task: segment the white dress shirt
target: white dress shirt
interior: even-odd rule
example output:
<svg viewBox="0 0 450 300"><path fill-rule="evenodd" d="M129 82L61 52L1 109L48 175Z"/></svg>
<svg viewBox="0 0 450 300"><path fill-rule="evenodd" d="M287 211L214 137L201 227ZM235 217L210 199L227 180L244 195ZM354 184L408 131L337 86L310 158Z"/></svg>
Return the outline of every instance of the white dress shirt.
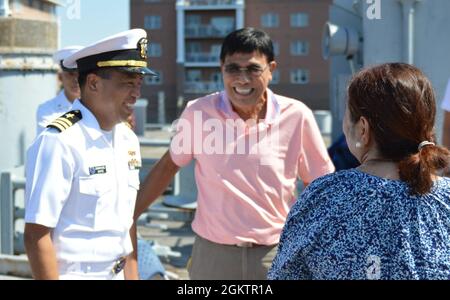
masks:
<svg viewBox="0 0 450 300"><path fill-rule="evenodd" d="M80 101L76 99L71 110L79 110L83 116L81 120L61 133L52 128L44 131L35 141L28 151L26 167L26 211L25 222L53 228L52 238L56 251L58 260L65 262L106 262L130 254L132 247L129 231L132 225L136 197L139 186L139 169L141 165L140 146L137 136L123 123L116 125L113 130L112 143L108 142L95 117Z"/></svg>

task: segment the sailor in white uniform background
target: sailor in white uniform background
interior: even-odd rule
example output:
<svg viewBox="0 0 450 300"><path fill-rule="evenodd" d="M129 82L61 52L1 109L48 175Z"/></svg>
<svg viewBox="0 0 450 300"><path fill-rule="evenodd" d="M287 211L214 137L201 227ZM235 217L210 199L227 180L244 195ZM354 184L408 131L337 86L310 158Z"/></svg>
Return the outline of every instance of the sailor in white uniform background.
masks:
<svg viewBox="0 0 450 300"><path fill-rule="evenodd" d="M78 74L77 69L68 69L62 65L62 61L66 58L83 48L82 46L70 46L61 49L56 52L53 57L54 62L60 66L60 70L58 72L58 78L62 85L62 89L57 96L39 105L36 113L37 135L38 135L54 120L70 110L73 102L80 97L80 91L78 83Z"/></svg>
<svg viewBox="0 0 450 300"><path fill-rule="evenodd" d="M139 170L142 165L138 138L123 122L133 113L133 106L140 95L143 76L156 76L154 72L147 68L147 45L146 32L141 29L133 29L102 40L77 52L63 61L66 68L78 68L80 76L81 99L75 101L70 112L53 121L28 150L26 168L26 189L25 244L34 279L126 279L126 256L132 252L132 246L129 231L133 222L134 207L139 184Z"/></svg>

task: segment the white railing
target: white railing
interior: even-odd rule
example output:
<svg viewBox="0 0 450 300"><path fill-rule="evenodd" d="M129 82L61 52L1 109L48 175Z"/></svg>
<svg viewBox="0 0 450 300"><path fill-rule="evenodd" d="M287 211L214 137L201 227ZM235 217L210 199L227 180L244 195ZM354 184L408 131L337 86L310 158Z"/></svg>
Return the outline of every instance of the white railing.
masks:
<svg viewBox="0 0 450 300"><path fill-rule="evenodd" d="M218 63L220 60L220 54L216 54L208 52L197 52L195 53L186 53L186 62L191 63Z"/></svg>
<svg viewBox="0 0 450 300"><path fill-rule="evenodd" d="M234 30L234 27L217 28L215 26L209 25L187 25L185 28L185 36L188 38L194 38L215 37L224 37L228 34Z"/></svg>
<svg viewBox="0 0 450 300"><path fill-rule="evenodd" d="M185 85L184 89L185 93L201 94L205 93L212 93L218 91L220 91L224 89L223 83L219 82L215 82L211 81L212 82L208 82L202 81L204 82L186 82Z"/></svg>
<svg viewBox="0 0 450 300"><path fill-rule="evenodd" d="M183 0L185 1L180 1L186 6L199 6L218 5L236 5L238 4L238 0Z"/></svg>
<svg viewBox="0 0 450 300"><path fill-rule="evenodd" d="M16 252L24 252L23 241L23 235L17 233L15 227L15 223L17 219L23 219L25 214L23 208L19 208L16 197L16 192L25 189L25 179L23 176L23 167L11 171L1 172L0 177L0 231L1 235L0 242L0 254L5 254L12 255Z"/></svg>

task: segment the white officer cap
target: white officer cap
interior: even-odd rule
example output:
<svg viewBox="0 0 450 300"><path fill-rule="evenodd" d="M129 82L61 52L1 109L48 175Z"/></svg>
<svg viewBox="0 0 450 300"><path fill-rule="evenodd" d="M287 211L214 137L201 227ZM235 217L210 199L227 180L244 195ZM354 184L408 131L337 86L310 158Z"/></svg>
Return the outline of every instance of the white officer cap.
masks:
<svg viewBox="0 0 450 300"><path fill-rule="evenodd" d="M86 73L100 68L111 67L118 68L123 71L155 76L158 74L148 68L147 57L147 47L148 43L146 30L141 29L131 29L103 39L91 45L86 47L63 60L63 65L67 68L77 68L80 73Z"/></svg>
<svg viewBox="0 0 450 300"><path fill-rule="evenodd" d="M68 57L72 55L83 48L85 48L83 46L76 45L65 47L61 49L54 53L53 58L54 62L60 65L63 70L67 71L76 70L76 67L72 69L67 68L62 65L62 61Z"/></svg>

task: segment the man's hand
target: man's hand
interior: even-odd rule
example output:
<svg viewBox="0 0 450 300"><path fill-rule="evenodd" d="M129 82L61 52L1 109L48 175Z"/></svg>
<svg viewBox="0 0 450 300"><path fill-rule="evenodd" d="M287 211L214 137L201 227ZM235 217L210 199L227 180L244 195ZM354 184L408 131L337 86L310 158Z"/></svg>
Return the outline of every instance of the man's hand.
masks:
<svg viewBox="0 0 450 300"><path fill-rule="evenodd" d="M134 251L127 257L125 266L124 270L125 280L139 280L138 263L137 258L138 260L137 253L137 234L136 223L134 223L130 230L130 235L132 242Z"/></svg>

